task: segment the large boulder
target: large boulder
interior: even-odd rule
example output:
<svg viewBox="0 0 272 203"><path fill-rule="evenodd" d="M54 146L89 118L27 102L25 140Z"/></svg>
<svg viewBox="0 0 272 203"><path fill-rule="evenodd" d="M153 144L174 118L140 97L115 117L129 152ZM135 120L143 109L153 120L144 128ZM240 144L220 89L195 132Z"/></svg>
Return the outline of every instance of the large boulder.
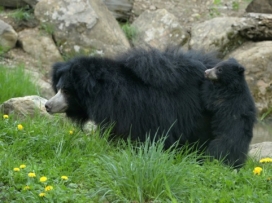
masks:
<svg viewBox="0 0 272 203"><path fill-rule="evenodd" d="M254 0L247 6L246 11L246 12L263 13L271 13L272 15L272 1L270 0Z"/></svg>
<svg viewBox="0 0 272 203"><path fill-rule="evenodd" d="M262 158L272 157L272 142L263 142L261 143L252 144L250 147L249 154L250 158L251 157L255 159L260 160Z"/></svg>
<svg viewBox="0 0 272 203"><path fill-rule="evenodd" d="M27 5L27 3L23 0L1 0L0 2L0 6L12 8L17 8L22 7Z"/></svg>
<svg viewBox="0 0 272 203"><path fill-rule="evenodd" d="M48 74L51 69L52 64L56 62L61 61L63 60L51 36L46 33L41 31L37 29L26 29L20 32L19 33L19 37L18 39L24 51L30 54L39 63L43 70L42 71L43 73Z"/></svg>
<svg viewBox="0 0 272 203"><path fill-rule="evenodd" d="M246 19L235 17L219 17L200 23L194 24L191 29L191 39L189 45L190 49L202 49L206 51L214 51L222 53L224 55L235 49L241 45L245 40L239 33L239 31L233 29L233 25L242 23Z"/></svg>
<svg viewBox="0 0 272 203"><path fill-rule="evenodd" d="M134 0L103 0L103 1L105 4L115 17L115 18L123 20L128 20L130 18L131 12L133 6Z"/></svg>
<svg viewBox="0 0 272 203"><path fill-rule="evenodd" d="M227 56L228 57L233 57L237 59L240 63L246 67L246 77L247 81L256 103L258 109L260 114L266 112L272 105L272 65L271 67L272 59L272 41L265 41L261 42L249 42L245 43Z"/></svg>
<svg viewBox="0 0 272 203"><path fill-rule="evenodd" d="M0 21L0 48L3 50L0 50L1 51L7 51L14 47L15 47L17 41L18 35L10 25L1 20Z"/></svg>
<svg viewBox="0 0 272 203"><path fill-rule="evenodd" d="M132 25L136 31L136 39L132 41L135 46L152 46L160 49L164 49L167 45L171 44L176 45L181 45L185 44L189 37L189 36L185 29L180 25L178 20L175 16L164 9L160 9L152 12L148 11L143 13L134 21Z"/></svg>
<svg viewBox="0 0 272 203"><path fill-rule="evenodd" d="M35 15L41 22L53 25L55 29L54 32L54 37L63 54L67 56L73 56L78 53L83 54L102 54L108 56L113 56L120 52L127 50L130 46L128 41L116 20L101 0L57 0L59 1L51 0L40 0L35 9Z"/></svg>
<svg viewBox="0 0 272 203"><path fill-rule="evenodd" d="M272 14L263 14L249 13L245 15L244 16L243 20L238 23L232 25L232 27L235 32L239 32L240 35L245 38L249 40L256 41L271 40L272 38Z"/></svg>
<svg viewBox="0 0 272 203"><path fill-rule="evenodd" d="M41 97L37 96L33 95L35 96L28 96L22 97L12 98L6 101L2 104L0 106L0 111L4 114L15 114L15 116L22 117L23 117L27 116L32 117L38 113L46 116L50 115L46 112L45 107L44 107L47 100Z"/></svg>

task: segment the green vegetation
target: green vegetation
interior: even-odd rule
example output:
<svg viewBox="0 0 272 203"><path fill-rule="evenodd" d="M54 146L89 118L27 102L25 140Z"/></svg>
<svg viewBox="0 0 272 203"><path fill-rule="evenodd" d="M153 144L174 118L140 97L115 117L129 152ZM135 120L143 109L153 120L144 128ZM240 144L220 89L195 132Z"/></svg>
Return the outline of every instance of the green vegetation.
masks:
<svg viewBox="0 0 272 203"><path fill-rule="evenodd" d="M136 144L121 142L110 142L106 140L111 131L107 131L103 134L98 130L88 134L83 132L69 122L58 117L50 119L37 116L33 119L15 120L11 114L0 121L0 154L1 158L0 167L1 182L0 187L0 202L74 202L78 203L93 202L174 202L269 202L271 198L272 181L271 176L272 168L271 163L259 163L249 160L244 168L238 172L221 164L217 161L212 162L206 161L201 165L197 164L198 157L195 153L189 154L185 151L163 151L161 141L157 144L152 143ZM253 171L255 167L262 167L262 172L257 168L254 176Z"/></svg>
<svg viewBox="0 0 272 203"><path fill-rule="evenodd" d="M54 33L55 29L54 25L50 23L44 23L46 22L40 24L42 30L49 34L50 35L52 35Z"/></svg>
<svg viewBox="0 0 272 203"><path fill-rule="evenodd" d="M238 11L240 7L240 6L239 2L234 1L233 3L232 1L232 8L234 11Z"/></svg>
<svg viewBox="0 0 272 203"><path fill-rule="evenodd" d="M13 11L10 15L10 17L14 18L17 22L23 21L27 21L33 19L34 19L33 9L27 8L29 7L25 7L23 8L17 9Z"/></svg>
<svg viewBox="0 0 272 203"><path fill-rule="evenodd" d="M266 119L267 117L271 116L272 111L272 107L271 107L267 109L267 111L262 114L260 120L262 121Z"/></svg>
<svg viewBox="0 0 272 203"><path fill-rule="evenodd" d="M128 40L131 41L132 41L136 38L137 32L136 28L131 25L132 24L127 23L123 23L122 25L121 23L121 28L125 34Z"/></svg>
<svg viewBox="0 0 272 203"><path fill-rule="evenodd" d="M50 118L37 115L33 118L17 118L13 115L0 115L0 202L6 203L15 202L37 203L41 202L74 203L122 202L129 203L158 203L201 202L205 203L216 202L220 203L239 202L271 202L272 176L272 159L266 159L266 163L261 163L249 159L245 166L238 172L222 164L218 161L209 161L195 153L190 153L186 147L180 151L174 149L164 152L161 140L156 145L151 141L142 144L120 141L109 141L110 128L101 133L100 128L90 132L84 132L67 120L60 116L54 116ZM7 71L2 66L0 72L1 98L0 103L12 97L33 94L36 90L30 83L30 78L23 74L23 68L14 69Z"/></svg>
<svg viewBox="0 0 272 203"><path fill-rule="evenodd" d="M31 77L29 74L25 73L24 68L24 66L20 66L16 68L9 68L2 65L0 65L0 94L0 104L5 101L13 97L19 97L29 95L36 95L38 94L38 90L36 85L35 85L30 81Z"/></svg>

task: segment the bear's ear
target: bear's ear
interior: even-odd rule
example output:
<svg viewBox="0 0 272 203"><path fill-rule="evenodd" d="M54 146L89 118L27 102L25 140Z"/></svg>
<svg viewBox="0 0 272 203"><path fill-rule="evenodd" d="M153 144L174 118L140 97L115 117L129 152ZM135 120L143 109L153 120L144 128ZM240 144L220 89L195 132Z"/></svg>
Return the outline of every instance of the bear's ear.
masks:
<svg viewBox="0 0 272 203"><path fill-rule="evenodd" d="M95 79L88 70L85 69L87 68L74 64L70 70L70 74L73 79L73 81L74 85L77 90L80 90L80 92L85 91L86 91L90 94L94 92L94 87L95 89L96 83L97 83Z"/></svg>
<svg viewBox="0 0 272 203"><path fill-rule="evenodd" d="M239 74L243 74L245 70L245 68L243 66L239 65L238 66L238 72Z"/></svg>

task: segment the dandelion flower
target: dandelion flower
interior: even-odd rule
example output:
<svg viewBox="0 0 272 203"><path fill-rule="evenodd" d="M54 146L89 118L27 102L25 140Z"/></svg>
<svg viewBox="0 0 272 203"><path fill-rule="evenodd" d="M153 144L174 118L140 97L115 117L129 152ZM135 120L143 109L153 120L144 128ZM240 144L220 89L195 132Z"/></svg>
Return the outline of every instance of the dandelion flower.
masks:
<svg viewBox="0 0 272 203"><path fill-rule="evenodd" d="M26 185L23 189L24 190L30 190L30 187Z"/></svg>
<svg viewBox="0 0 272 203"><path fill-rule="evenodd" d="M260 173L261 173L263 169L260 167L255 167L253 171L254 175L260 175Z"/></svg>
<svg viewBox="0 0 272 203"><path fill-rule="evenodd" d="M264 158L259 161L261 163L271 163L272 162L272 158Z"/></svg>
<svg viewBox="0 0 272 203"><path fill-rule="evenodd" d="M9 117L9 116L5 114L6 115L3 115L4 120L5 119L8 119Z"/></svg>
<svg viewBox="0 0 272 203"><path fill-rule="evenodd" d="M20 124L17 126L18 130L23 130L23 126Z"/></svg>
<svg viewBox="0 0 272 203"><path fill-rule="evenodd" d="M22 169L26 168L26 166L27 165L23 164L22 165L21 164L19 168Z"/></svg>
<svg viewBox="0 0 272 203"><path fill-rule="evenodd" d="M61 176L61 179L64 180L68 180L68 177L66 176Z"/></svg>
<svg viewBox="0 0 272 203"><path fill-rule="evenodd" d="M53 186L49 186L51 185L45 187L45 191L48 191L53 190Z"/></svg>
<svg viewBox="0 0 272 203"><path fill-rule="evenodd" d="M44 197L46 194L47 193L43 193L43 192L39 194L40 197Z"/></svg>
<svg viewBox="0 0 272 203"><path fill-rule="evenodd" d="M70 130L69 133L71 135L74 133L73 130Z"/></svg>
<svg viewBox="0 0 272 203"><path fill-rule="evenodd" d="M28 173L28 176L32 178L37 176L36 175L34 172L33 172Z"/></svg>
<svg viewBox="0 0 272 203"><path fill-rule="evenodd" d="M43 176L40 178L40 182L44 182L47 181L47 177Z"/></svg>
<svg viewBox="0 0 272 203"><path fill-rule="evenodd" d="M16 172L20 171L20 168L15 168L12 170Z"/></svg>

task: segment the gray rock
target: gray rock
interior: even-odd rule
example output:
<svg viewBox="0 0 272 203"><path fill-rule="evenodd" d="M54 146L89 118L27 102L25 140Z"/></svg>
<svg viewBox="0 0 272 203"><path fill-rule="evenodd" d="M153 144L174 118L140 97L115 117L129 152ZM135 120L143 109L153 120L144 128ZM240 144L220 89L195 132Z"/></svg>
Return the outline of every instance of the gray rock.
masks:
<svg viewBox="0 0 272 203"><path fill-rule="evenodd" d="M22 7L27 5L27 3L23 0L1 0L0 2L0 6L12 8L17 8Z"/></svg>
<svg viewBox="0 0 272 203"><path fill-rule="evenodd" d="M260 160L262 158L272 157L272 142L264 142L260 143L250 145L249 156L255 159Z"/></svg>
<svg viewBox="0 0 272 203"><path fill-rule="evenodd" d="M63 54L69 56L73 56L76 54L94 54L99 53L108 56L113 56L120 52L122 52L129 48L129 43L114 17L108 10L101 0L61 0L57 1L51 0L40 0L35 9L35 15L41 22L45 22L53 24L55 28L54 37Z"/></svg>
<svg viewBox="0 0 272 203"><path fill-rule="evenodd" d="M26 29L20 32L19 33L19 37L18 39L24 51L28 53L40 63L44 69L43 70L44 74L48 74L51 69L51 65L56 62L61 61L63 60L52 38L52 37L45 33L40 31L37 29Z"/></svg>
<svg viewBox="0 0 272 203"><path fill-rule="evenodd" d="M160 9L152 12L151 11L147 11L143 13L134 21L132 25L136 30L136 39L132 41L135 46L150 46L155 47L160 49L164 49L166 47L170 44L175 45L180 45L180 46L185 44L189 37L185 29L179 24L178 20L175 16L164 9Z"/></svg>
<svg viewBox="0 0 272 203"><path fill-rule="evenodd" d="M35 96L29 96L13 98L6 101L0 106L0 109L3 114L9 114L14 113L16 117L17 116L20 117L24 117L28 116L32 117L38 113L39 114L41 114L47 116L49 115L46 111L44 106L47 100L41 97L37 96L33 95Z"/></svg>
<svg viewBox="0 0 272 203"><path fill-rule="evenodd" d="M233 24L232 28L236 31L243 37L248 39L249 40L257 41L270 40L272 39L272 14L263 14L249 13L245 15L244 16L243 20L239 23Z"/></svg>
<svg viewBox="0 0 272 203"><path fill-rule="evenodd" d="M10 25L1 20L0 21L0 45L2 50L3 48L3 51L7 51L15 47L17 41L18 35Z"/></svg>
<svg viewBox="0 0 272 203"><path fill-rule="evenodd" d="M103 0L103 1L107 7L112 13L115 17L115 18L119 19L128 20L130 18L131 12L133 6L134 0Z"/></svg>
<svg viewBox="0 0 272 203"><path fill-rule="evenodd" d="M40 1L38 0L22 0L33 8L35 8L35 5Z"/></svg>
<svg viewBox="0 0 272 203"><path fill-rule="evenodd" d="M230 53L228 57L233 57L237 59L242 65L246 67L246 77L247 81L256 103L258 109L260 114L266 112L272 105L272 65L271 67L272 61L272 41L264 41L262 42L248 42L244 44L231 53Z"/></svg>
<svg viewBox="0 0 272 203"><path fill-rule="evenodd" d="M270 0L254 0L247 6L246 11L246 12L261 13L271 13L272 15L272 1Z"/></svg>
<svg viewBox="0 0 272 203"><path fill-rule="evenodd" d="M239 35L239 31L233 29L233 25L238 24L243 22L244 18L230 17L218 17L213 19L206 21L202 23L198 23L193 25L191 31L191 39L189 45L190 48L195 49L202 49L206 51L215 51L220 52L225 55L240 46L246 39Z"/></svg>

